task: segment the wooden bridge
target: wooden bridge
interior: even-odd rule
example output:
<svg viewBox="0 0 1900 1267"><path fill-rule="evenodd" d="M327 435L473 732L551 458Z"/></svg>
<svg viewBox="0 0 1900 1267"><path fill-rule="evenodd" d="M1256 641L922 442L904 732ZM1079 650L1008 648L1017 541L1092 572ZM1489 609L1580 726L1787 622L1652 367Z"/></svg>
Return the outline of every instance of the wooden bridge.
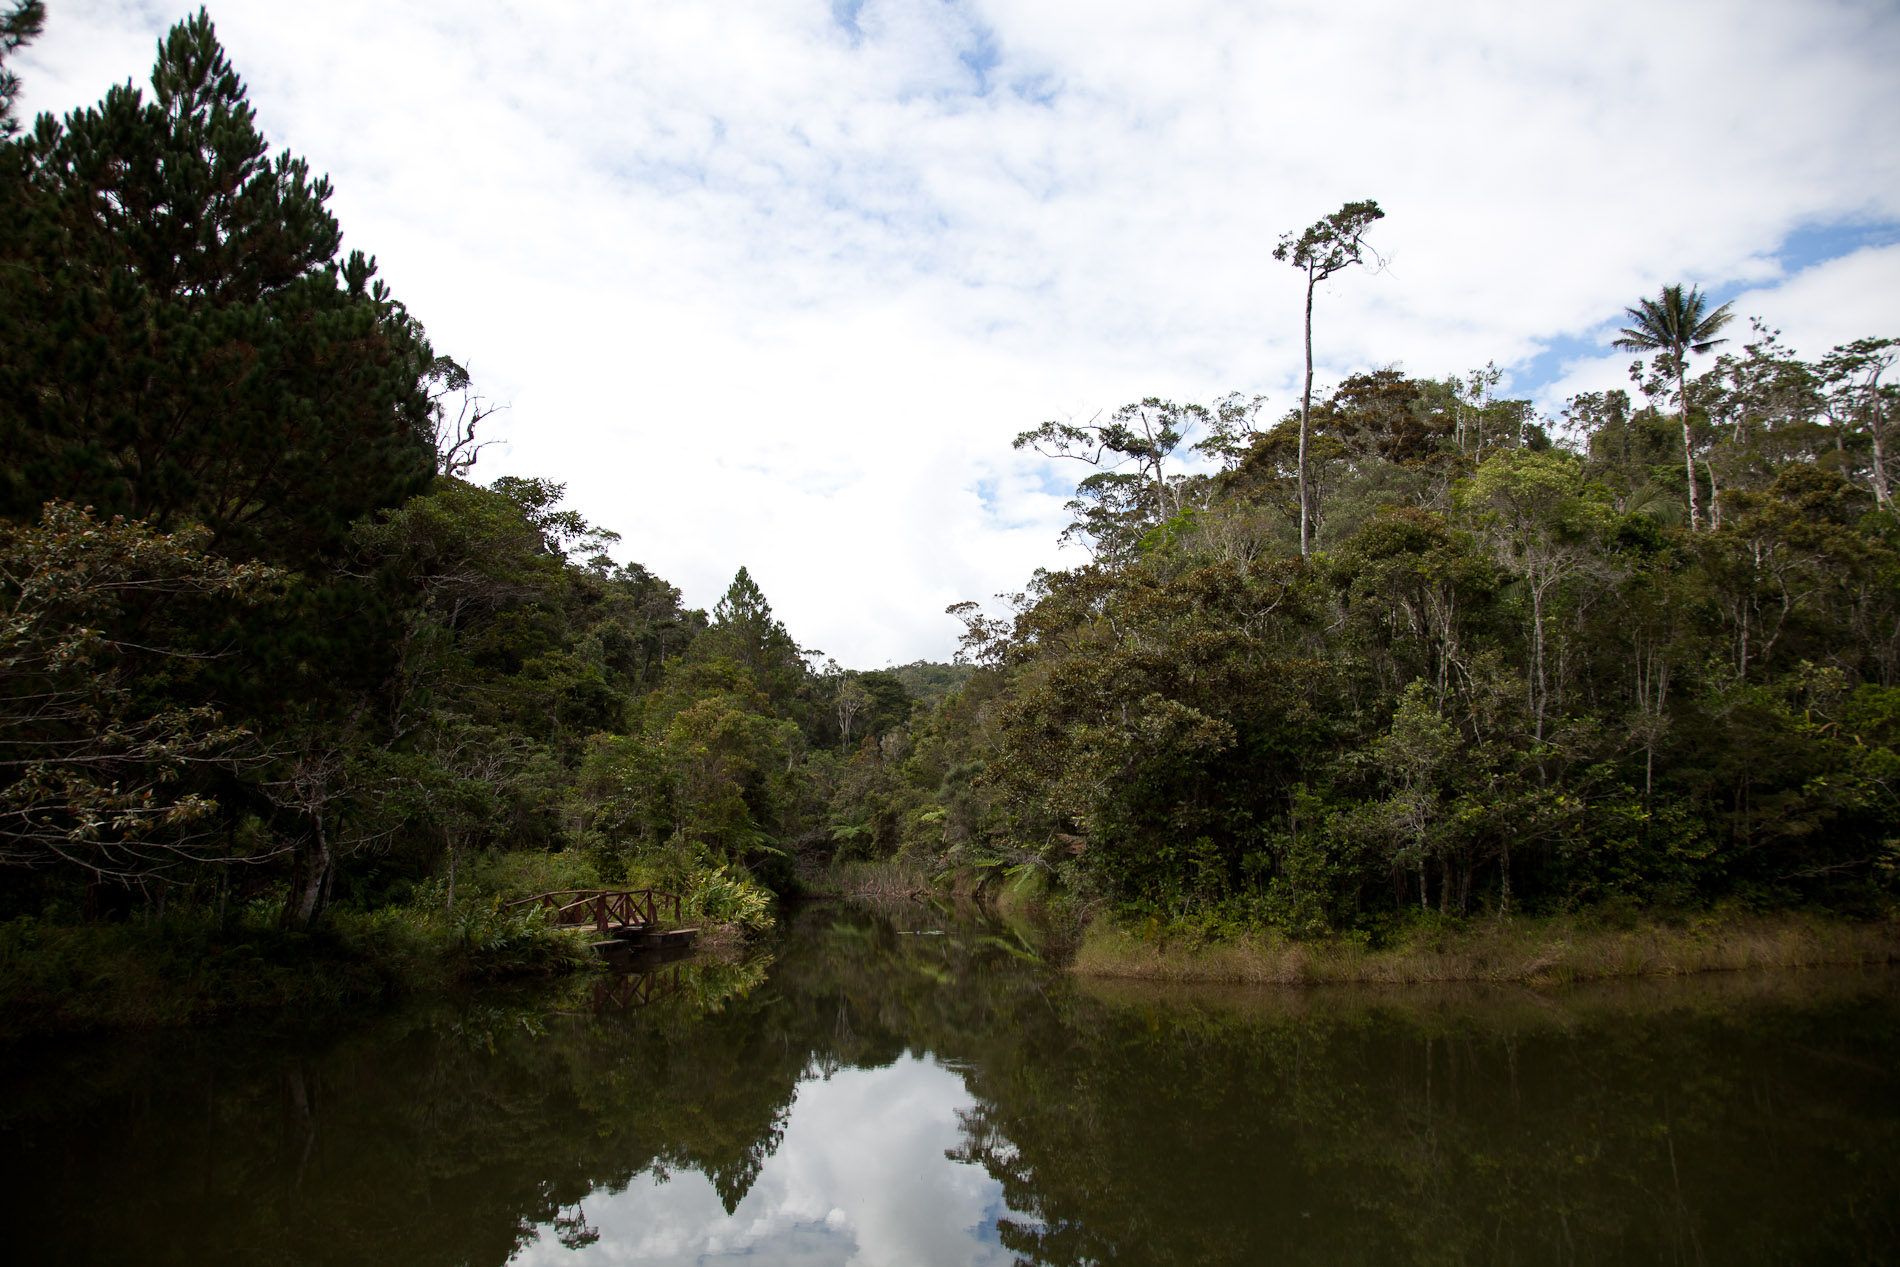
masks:
<svg viewBox="0 0 1900 1267"><path fill-rule="evenodd" d="M564 927L592 924L604 940L595 944L597 948L667 949L690 946L698 929L668 927L661 922L661 913L670 907L673 926L681 919L681 900L679 895L651 888L639 890L574 890L546 892L506 904L505 910L535 905L548 912L553 923Z"/></svg>

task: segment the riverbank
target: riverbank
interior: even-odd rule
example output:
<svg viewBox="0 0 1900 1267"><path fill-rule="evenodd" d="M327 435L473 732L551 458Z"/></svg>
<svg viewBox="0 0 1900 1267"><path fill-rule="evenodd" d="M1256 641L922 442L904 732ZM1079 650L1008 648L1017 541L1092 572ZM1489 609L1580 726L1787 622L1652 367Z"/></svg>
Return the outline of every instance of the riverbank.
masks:
<svg viewBox="0 0 1900 1267"><path fill-rule="evenodd" d="M1552 985L1623 978L1762 969L1900 963L1900 921L1855 922L1797 912L1763 916L1716 911L1677 919L1647 918L1619 928L1573 916L1471 922L1462 927L1418 929L1380 950L1347 941L1296 942L1260 934L1215 942L1141 935L1098 919L1085 931L1070 969L1080 976L1104 979L1282 985L1489 982Z"/></svg>
<svg viewBox="0 0 1900 1267"><path fill-rule="evenodd" d="M367 910L338 906L307 933L280 927L281 891L224 910L183 904L114 921L80 921L58 911L0 922L0 1041L41 1034L199 1024L242 1013L341 1010L497 981L592 971L599 966L593 926L552 927L539 909L510 905L522 895L604 887L661 888L682 893L681 923L700 929L699 951L728 958L775 924L773 897L749 876L724 865L687 871L683 876L623 875L604 881L590 860L580 855L485 852L466 859L452 904L443 878L425 880L400 900Z"/></svg>
<svg viewBox="0 0 1900 1267"><path fill-rule="evenodd" d="M64 924L28 918L0 924L0 1040L42 1034L197 1024L240 1013L278 1011L320 1012L374 1004L405 996L448 990L465 984L575 971L592 964L583 938L524 917L480 907L454 922L419 920L411 910L396 908L366 913L337 911L315 932L284 931L262 918L240 918L224 926L203 912L181 912L152 928L136 922Z"/></svg>

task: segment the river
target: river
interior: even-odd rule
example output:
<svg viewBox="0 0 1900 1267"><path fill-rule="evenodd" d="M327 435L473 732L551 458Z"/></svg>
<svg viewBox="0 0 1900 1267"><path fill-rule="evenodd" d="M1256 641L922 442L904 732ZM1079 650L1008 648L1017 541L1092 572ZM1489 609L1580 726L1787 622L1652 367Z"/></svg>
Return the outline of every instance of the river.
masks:
<svg viewBox="0 0 1900 1267"><path fill-rule="evenodd" d="M797 909L773 944L739 965L689 959L640 975L500 989L340 1021L256 1020L193 1031L41 1043L0 1053L0 1231L11 1263L257 1264L894 1264L1876 1263L1900 1257L1900 975L1889 970L1736 975L1539 991L1515 988L1304 991L1158 988L1076 981L1045 962L1030 931L970 912L816 904Z"/></svg>

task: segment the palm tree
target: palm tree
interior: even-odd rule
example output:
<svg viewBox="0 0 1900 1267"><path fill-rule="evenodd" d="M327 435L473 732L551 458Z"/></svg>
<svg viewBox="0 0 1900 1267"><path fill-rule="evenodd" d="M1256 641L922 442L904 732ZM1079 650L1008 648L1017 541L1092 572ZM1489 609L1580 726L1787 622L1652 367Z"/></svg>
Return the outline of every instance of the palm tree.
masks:
<svg viewBox="0 0 1900 1267"><path fill-rule="evenodd" d="M1634 324L1619 331L1621 336L1611 345L1619 350L1663 353L1677 376L1688 482L1689 519L1692 532L1698 527L1698 499L1686 386L1686 367L1689 354L1705 353L1727 340L1713 337L1732 320L1731 302L1706 312L1706 300L1697 288L1690 288L1685 296L1683 285L1664 286L1658 299L1644 299L1625 311Z"/></svg>

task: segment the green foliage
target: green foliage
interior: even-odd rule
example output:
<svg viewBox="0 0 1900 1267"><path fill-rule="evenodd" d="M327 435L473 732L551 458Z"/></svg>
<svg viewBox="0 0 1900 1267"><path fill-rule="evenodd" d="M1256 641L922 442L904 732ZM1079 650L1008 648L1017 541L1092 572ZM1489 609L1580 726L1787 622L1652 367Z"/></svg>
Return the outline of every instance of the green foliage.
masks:
<svg viewBox="0 0 1900 1267"><path fill-rule="evenodd" d="M974 671L971 666L928 662L920 660L885 671L900 683L911 698L929 701L937 700L949 694L965 683Z"/></svg>
<svg viewBox="0 0 1900 1267"><path fill-rule="evenodd" d="M528 477L470 483L482 406L449 421L442 396L472 390L466 370L435 352L362 255L340 258L328 184L287 153L271 158L238 78L202 13L162 40L150 98L131 87L4 145L0 189L0 455L0 593L7 615L0 679L11 745L0 768L1 910L121 913L231 907L277 904L289 938L384 925L473 974L561 967L572 949L503 904L528 893L661 872L706 918L763 928L771 905L752 875L790 883L789 848L822 835L830 762L801 763L836 739L829 699L757 586L742 569L711 621L646 569L605 556L617 537L561 507L562 485ZM880 734L909 716L909 697L897 678L869 673L861 684ZM0 52L10 52L38 30L37 5L6 18Z"/></svg>
<svg viewBox="0 0 1900 1267"><path fill-rule="evenodd" d="M340 547L352 519L421 490L433 471L424 380L436 361L418 326L374 276L374 263L359 252L339 261L340 229L326 208L331 186L286 152L271 158L243 89L203 12L173 28L161 43L149 100L129 83L113 88L97 108L39 121L0 155L0 513L27 516L51 493L167 527L186 519L208 523L225 552L303 566Z"/></svg>
<svg viewBox="0 0 1900 1267"><path fill-rule="evenodd" d="M849 865L972 875L1213 934L1266 924L1298 936L1381 937L1412 922L1609 903L1810 902L1875 911L1900 883L1900 526L1891 501L1892 340L1862 339L1804 363L1765 329L1691 380L1729 315L1676 286L1631 312L1635 391L1578 396L1555 431L1524 401L1499 398L1496 366L1440 382L1382 368L1345 379L1301 407L1260 431L1261 399L1235 394L1206 406L1147 397L1087 423L1047 422L1016 442L1088 464L1070 509L1091 563L1037 576L1004 618L958 603L966 662L851 671L798 644L745 567L708 615L647 569L607 557L617 537L562 506L562 484L514 476L478 486L471 381L341 240L327 182L265 144L244 89L202 12L165 36L148 96L131 86L0 145L0 911L106 922L241 910L250 946L268 941L254 907L275 906L282 942L319 966L346 925L371 958L457 963L462 974L552 970L569 952L505 903L554 888L628 884L682 893L694 919L764 929L777 893ZM1378 205L1363 201L1283 239L1276 254L1317 282L1366 259ZM40 6L22 2L0 21L0 57L38 32ZM71 941L117 962L120 926ZM0 119L16 85L0 64ZM222 955L211 935L177 952Z"/></svg>
<svg viewBox="0 0 1900 1267"><path fill-rule="evenodd" d="M1762 909L1816 901L1866 915L1891 904L1900 836L1886 700L1900 677L1900 561L1871 434L1886 416L1873 393L1886 345L1863 339L1818 368L1799 363L1767 333L1677 392L1705 413L1688 425L1694 479L1720 488L1706 526L1681 513L1683 466L1672 463L1676 426L1618 392L1578 398L1567 415L1573 438L1559 445L1522 403L1492 400L1495 371L1435 384L1384 371L1351 379L1312 411L1309 516L1327 553L1297 559L1293 418L1253 440L1190 515L1152 526L1138 550L1100 553L1091 565L1039 576L1009 622L957 608L990 675L979 709L948 703L914 730L917 818L974 805L960 840L937 847L944 861L981 870L1032 866L1060 881L1074 901L1115 906L1134 927L1384 938L1409 925L1507 911L1740 900ZM846 840L890 840L873 811L904 786L887 777L854 795ZM1705 313L1685 296L1675 362L1712 344L1726 312ZM977 755L954 801L948 752ZM1849 387L1831 414L1822 389L1830 372Z"/></svg>
<svg viewBox="0 0 1900 1267"><path fill-rule="evenodd" d="M210 907L177 906L161 918L118 923L72 923L63 919L26 916L0 923L0 1032L11 1038L35 1031L201 1022L224 1014L263 1009L296 1009L307 1013L363 1004L498 976L563 971L575 966L580 949L572 940L527 917L497 912L487 903L449 922L427 893L414 904L365 912L337 910L318 933L280 929L276 901L264 900L237 909L224 920Z"/></svg>
<svg viewBox="0 0 1900 1267"><path fill-rule="evenodd" d="M7 735L0 768L0 866L73 866L97 878L122 880L181 869L206 860L233 861L227 841L213 839L217 803L185 781L195 771L241 769L259 763L253 735L195 697L190 679L206 650L187 613L239 608L281 596L280 573L257 565L236 566L204 550L211 534L199 528L164 534L118 517L106 522L69 504L49 501L36 525L0 526L0 727ZM121 631L142 625L135 642Z"/></svg>
<svg viewBox="0 0 1900 1267"><path fill-rule="evenodd" d="M37 37L43 30L45 14L43 0L17 0L0 21L0 140L12 138L20 126L11 109L21 83L18 78L5 64L6 60L22 46Z"/></svg>
<svg viewBox="0 0 1900 1267"><path fill-rule="evenodd" d="M688 875L683 885L683 909L685 917L708 925L736 925L749 932L761 931L773 925L773 902L770 893L743 875L733 874L728 866L722 865Z"/></svg>

